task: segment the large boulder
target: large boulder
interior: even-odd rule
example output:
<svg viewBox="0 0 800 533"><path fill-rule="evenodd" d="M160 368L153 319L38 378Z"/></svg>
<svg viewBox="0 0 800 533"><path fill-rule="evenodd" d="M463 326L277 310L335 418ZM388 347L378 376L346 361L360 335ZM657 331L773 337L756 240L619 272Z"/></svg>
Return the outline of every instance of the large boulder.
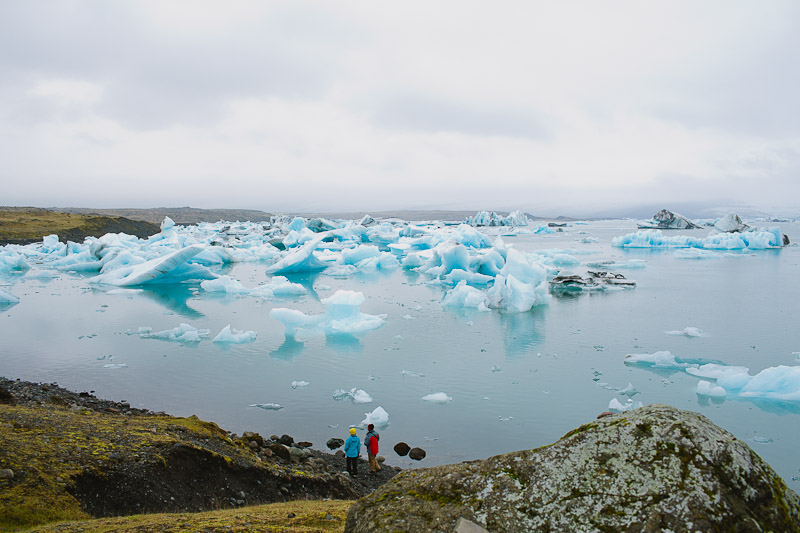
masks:
<svg viewBox="0 0 800 533"><path fill-rule="evenodd" d="M742 442L701 415L664 405L652 405L621 414L606 417L575 429L550 446L504 454L484 460L403 472L352 506L348 514L345 532L407 531L453 531L461 517L491 531L767 531L800 532L800 502L797 496L757 454Z"/></svg>

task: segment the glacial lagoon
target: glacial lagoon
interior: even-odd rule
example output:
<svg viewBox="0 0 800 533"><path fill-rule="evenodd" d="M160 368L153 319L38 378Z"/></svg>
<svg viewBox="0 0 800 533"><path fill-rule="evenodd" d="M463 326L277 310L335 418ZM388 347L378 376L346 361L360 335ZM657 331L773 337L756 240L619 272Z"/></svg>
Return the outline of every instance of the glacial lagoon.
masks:
<svg viewBox="0 0 800 533"><path fill-rule="evenodd" d="M798 301L800 294L800 248L795 245L769 249L627 248L611 245L614 238L636 232L636 220L571 222L565 227L478 228L495 244L497 238L543 268L551 279L556 271L611 270L637 282L635 288L563 292L520 313L504 307L487 309L442 306L448 286L432 275L398 265L345 268L282 274L305 291L265 292L259 296L204 290L200 281L123 287L93 283L97 273L51 267L47 261L28 256L29 270L8 268L0 274L0 287L20 300L0 305L0 375L50 383L178 416L196 415L234 432L287 433L323 449L329 437L345 437L349 428L380 407L389 415L380 440L389 464L411 467L449 463L546 445L613 406L660 403L700 412L750 445L797 491L798 487L800 427ZM291 336L272 309L286 309L319 319L339 290L364 295L358 312L383 321L352 336L309 326ZM259 261L211 262L207 269L251 288L271 282L266 270L287 252ZM769 368L784 369L754 395L732 390L714 394L715 379L726 372L752 377ZM159 338L154 333L173 330L183 324L208 334L184 342ZM420 463L396 456L390 447L400 440L428 451ZM256 334L240 343L212 341L227 327ZM800 222L755 223L759 226L777 226L795 242L800 241ZM355 243L324 247L318 252L323 262L337 258ZM371 242L402 260L408 249L389 247L392 237ZM709 234L709 228L663 232L701 239Z"/></svg>

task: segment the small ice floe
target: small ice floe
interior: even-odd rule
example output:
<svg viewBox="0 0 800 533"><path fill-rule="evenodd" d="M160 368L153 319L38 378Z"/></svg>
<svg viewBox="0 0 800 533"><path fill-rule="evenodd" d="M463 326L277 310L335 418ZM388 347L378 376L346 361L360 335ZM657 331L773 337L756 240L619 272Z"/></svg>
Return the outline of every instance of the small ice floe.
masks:
<svg viewBox="0 0 800 533"><path fill-rule="evenodd" d="M137 335L148 334L152 332L152 327L148 326L140 326L136 331L129 329L124 332L127 335Z"/></svg>
<svg viewBox="0 0 800 533"><path fill-rule="evenodd" d="M111 295L131 295L143 292L143 289L133 289L119 288L117 289L113 289L106 292L106 294Z"/></svg>
<svg viewBox="0 0 800 533"><path fill-rule="evenodd" d="M108 363L103 365L103 368L114 369L127 368L128 366L127 364L121 363Z"/></svg>
<svg viewBox="0 0 800 533"><path fill-rule="evenodd" d="M482 396L482 400L486 401L490 401L491 399L492 398L488 396L484 396L483 398Z"/></svg>
<svg viewBox="0 0 800 533"><path fill-rule="evenodd" d="M199 329L184 323L182 323L175 328L154 333L140 333L140 338L151 338L170 341L175 341L185 343L197 343L210 334L210 330L206 329Z"/></svg>
<svg viewBox="0 0 800 533"><path fill-rule="evenodd" d="M727 396L727 391L722 387L711 382L704 380L700 380L697 385L696 394L700 396L704 396L716 398L723 398Z"/></svg>
<svg viewBox="0 0 800 533"><path fill-rule="evenodd" d="M442 404L452 401L452 397L448 396L445 392L438 392L436 393L432 393L425 396L421 398L423 401L431 403Z"/></svg>
<svg viewBox="0 0 800 533"><path fill-rule="evenodd" d="M406 370L402 370L400 374L404 376L421 377L425 377L425 373L419 373Z"/></svg>
<svg viewBox="0 0 800 533"><path fill-rule="evenodd" d="M414 316L406 314L407 315L403 315L401 318L405 320L411 320L415 318Z"/></svg>
<svg viewBox="0 0 800 533"><path fill-rule="evenodd" d="M582 277L578 275L566 273L558 275L550 281L550 290L556 294L563 293L590 291L602 291L625 288L629 289L636 287L636 282L626 278L622 274L603 271L588 271L588 277Z"/></svg>
<svg viewBox="0 0 800 533"><path fill-rule="evenodd" d="M19 298L1 287L0 288L0 304L15 304L20 302Z"/></svg>
<svg viewBox="0 0 800 533"><path fill-rule="evenodd" d="M232 329L230 324L223 328L219 334L211 341L215 343L240 344L249 343L255 341L257 337L257 332L253 331L243 331Z"/></svg>
<svg viewBox="0 0 800 533"><path fill-rule="evenodd" d="M645 260L635 259L624 261L609 260L589 262L586 265L591 268L595 268L604 270L621 269L639 269L644 268L648 265Z"/></svg>
<svg viewBox="0 0 800 533"><path fill-rule="evenodd" d="M512 420L515 417L511 416L508 417L498 416L498 420L502 422L506 422Z"/></svg>
<svg viewBox="0 0 800 533"><path fill-rule="evenodd" d="M399 334L394 336L393 335L393 339L398 340L402 340L403 338L403 336Z"/></svg>
<svg viewBox="0 0 800 533"><path fill-rule="evenodd" d="M333 392L333 399L337 401L348 399L357 404L371 403L373 400L369 394L361 389L353 388L349 391L342 389L338 389Z"/></svg>
<svg viewBox="0 0 800 533"><path fill-rule="evenodd" d="M613 387L606 384L600 384L604 389L611 390L630 398L641 393L629 382L627 386L623 388L619 387Z"/></svg>
<svg viewBox="0 0 800 533"><path fill-rule="evenodd" d="M294 389L307 387L310 383L306 381L292 381L291 386Z"/></svg>
<svg viewBox="0 0 800 533"><path fill-rule="evenodd" d="M439 438L437 437L431 437L425 436L423 438L425 442L431 442L439 440Z"/></svg>
<svg viewBox="0 0 800 533"><path fill-rule="evenodd" d="M499 366L493 365L490 370L492 371L490 372L497 373L502 371L502 370Z"/></svg>
<svg viewBox="0 0 800 533"><path fill-rule="evenodd" d="M640 401L635 401L631 398L628 398L624 404L620 402L617 398L613 398L608 405L608 410L616 412L623 412L642 407L643 403Z"/></svg>
<svg viewBox="0 0 800 533"><path fill-rule="evenodd" d="M259 403L257 404L250 404L249 407L254 407L259 408L265 410L273 410L273 411L282 409L284 407L277 403Z"/></svg>
<svg viewBox="0 0 800 533"><path fill-rule="evenodd" d="M792 355L796 361L800 361L800 352L792 352Z"/></svg>
<svg viewBox="0 0 800 533"><path fill-rule="evenodd" d="M377 428L385 429L389 424L389 414L380 406L379 406L371 412L365 413L365 417L359 425L359 427L364 428L370 424L374 424Z"/></svg>
<svg viewBox="0 0 800 533"><path fill-rule="evenodd" d="M752 441L757 443L764 444L772 443L773 439L768 437L757 435L751 438Z"/></svg>
<svg viewBox="0 0 800 533"><path fill-rule="evenodd" d="M675 336L685 336L691 338L704 336L703 331L696 327L689 326L681 330L674 330L666 331L667 334Z"/></svg>

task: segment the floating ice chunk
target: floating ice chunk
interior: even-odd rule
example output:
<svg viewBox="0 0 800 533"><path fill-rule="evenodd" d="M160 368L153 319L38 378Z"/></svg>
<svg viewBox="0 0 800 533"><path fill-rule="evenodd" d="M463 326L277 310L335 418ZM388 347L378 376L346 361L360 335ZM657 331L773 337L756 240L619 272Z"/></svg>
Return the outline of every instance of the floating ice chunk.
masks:
<svg viewBox="0 0 800 533"><path fill-rule="evenodd" d="M300 272L320 271L328 267L328 264L322 261L315 256L313 252L320 244L325 236L321 234L307 242L295 251L291 252L286 256L266 269L267 274L280 274Z"/></svg>
<svg viewBox="0 0 800 533"><path fill-rule="evenodd" d="M674 252L674 256L679 259L718 259L722 258L722 254L709 250L692 248L690 249L679 249Z"/></svg>
<svg viewBox="0 0 800 533"><path fill-rule="evenodd" d="M0 272L22 272L27 271L30 267L22 254L0 247Z"/></svg>
<svg viewBox="0 0 800 533"><path fill-rule="evenodd" d="M448 285L456 285L464 280L467 284L474 285L487 285L494 281L494 277L474 272L471 272L460 269L454 269L448 274L444 276L444 283Z"/></svg>
<svg viewBox="0 0 800 533"><path fill-rule="evenodd" d="M302 228L300 231L292 230L285 236L282 242L286 249L292 248L298 246L315 239L316 235L314 232L307 228Z"/></svg>
<svg viewBox="0 0 800 533"><path fill-rule="evenodd" d="M342 260L344 264L354 265L368 258L379 256L381 252L377 246L373 245L360 245L353 248L342 250Z"/></svg>
<svg viewBox="0 0 800 533"><path fill-rule="evenodd" d="M674 369L678 369L682 370L691 366L698 367L699 365L695 363L690 363L674 356L670 351L659 351L651 354L629 354L625 355L624 363L627 365L632 365L649 366L657 368Z"/></svg>
<svg viewBox="0 0 800 533"><path fill-rule="evenodd" d="M778 227L763 230L742 232L743 233L720 233L701 238L679 235L666 236L659 230L642 230L612 239L612 246L634 248L660 248L664 247L718 249L732 250L777 248L783 245L783 236Z"/></svg>
<svg viewBox="0 0 800 533"><path fill-rule="evenodd" d="M403 268L410 269L419 267L423 265L424 261L420 255L416 253L410 253L403 259L402 264Z"/></svg>
<svg viewBox="0 0 800 533"><path fill-rule="evenodd" d="M19 298L9 292L1 287L0 288L0 304L19 303Z"/></svg>
<svg viewBox="0 0 800 533"><path fill-rule="evenodd" d="M226 275L223 275L215 279L202 281L200 285L203 290L209 292L219 292L234 295L248 294L250 290L238 281Z"/></svg>
<svg viewBox="0 0 800 533"><path fill-rule="evenodd" d="M635 401L629 397L623 405L617 398L613 398L608 405L608 410L616 412L623 412L642 407L643 403L640 401Z"/></svg>
<svg viewBox="0 0 800 533"><path fill-rule="evenodd" d="M792 401L800 401L800 367L796 366L788 367L790 366L779 365L781 366L767 368L761 371L750 379L748 383L743 386L740 391L740 396L747 398L765 398L777 400Z"/></svg>
<svg viewBox="0 0 800 533"><path fill-rule="evenodd" d="M307 387L310 383L306 381L292 381L291 386L294 389Z"/></svg>
<svg viewBox="0 0 800 533"><path fill-rule="evenodd" d="M753 436L751 440L754 442L764 444L772 443L773 439L768 437L756 435L757 436Z"/></svg>
<svg viewBox="0 0 800 533"><path fill-rule="evenodd" d="M143 289L126 289L122 288L120 289L113 289L106 292L106 294L113 295L131 295L143 292Z"/></svg>
<svg viewBox="0 0 800 533"><path fill-rule="evenodd" d="M407 376L421 377L425 377L425 373L418 373L410 371L404 370L402 370L401 373L404 377Z"/></svg>
<svg viewBox="0 0 800 533"><path fill-rule="evenodd" d="M485 303L486 294L478 289L468 286L466 281L462 280L452 289L445 294L442 304L445 307L474 308L483 311L489 311Z"/></svg>
<svg viewBox="0 0 800 533"><path fill-rule="evenodd" d="M26 279L34 279L43 280L56 278L59 276L58 272L51 270L45 270L37 268L33 268L28 270L24 277Z"/></svg>
<svg viewBox="0 0 800 533"><path fill-rule="evenodd" d="M714 223L714 228L721 232L742 232L747 231L751 228L741 220L738 214L730 213L729 214L721 218Z"/></svg>
<svg viewBox="0 0 800 533"><path fill-rule="evenodd" d="M302 284L290 282L285 276L274 276L268 283L259 285L252 290L251 294L258 296L266 296L268 292L275 296L285 297L292 296L301 296L307 294L307 290Z"/></svg>
<svg viewBox="0 0 800 533"><path fill-rule="evenodd" d="M348 399L357 404L371 403L373 400L370 395L363 390L362 389L352 388L349 392L344 389L337 389L333 394L334 400L340 401L346 399Z"/></svg>
<svg viewBox="0 0 800 533"><path fill-rule="evenodd" d="M514 417L512 416L505 417L501 416L498 416L498 420L502 422L505 422L513 420Z"/></svg>
<svg viewBox="0 0 800 533"><path fill-rule="evenodd" d="M667 334L675 336L684 336L692 338L693 337L703 337L703 331L698 328L689 326L681 330L671 330L666 332Z"/></svg>
<svg viewBox="0 0 800 533"><path fill-rule="evenodd" d="M492 371L490 372L497 373L502 371L502 369L501 368L495 365L493 365L490 370Z"/></svg>
<svg viewBox="0 0 800 533"><path fill-rule="evenodd" d="M232 329L230 324L223 328L219 334L211 342L218 343L243 344L255 341L257 337L257 332L253 331L241 331Z"/></svg>
<svg viewBox="0 0 800 533"><path fill-rule="evenodd" d="M631 398L637 394L640 394L640 390L639 392L629 381L629 384L624 388L619 389L618 392L623 395L627 396Z"/></svg>
<svg viewBox="0 0 800 533"><path fill-rule="evenodd" d="M591 268L595 268L610 271L608 270L627 269L635 269L646 268L647 264L646 260L635 259L625 261L609 260L589 262L585 264Z"/></svg>
<svg viewBox="0 0 800 533"><path fill-rule="evenodd" d="M371 412L365 413L365 417L359 425L359 427L363 429L370 424L372 424L381 429L385 429L389 423L389 415L380 405Z"/></svg>
<svg viewBox="0 0 800 533"><path fill-rule="evenodd" d="M705 380L698 381L697 387L696 394L703 396L713 397L718 398L725 397L727 394L726 390L722 387Z"/></svg>
<svg viewBox="0 0 800 533"><path fill-rule="evenodd" d="M360 312L360 306L364 301L363 293L343 290L339 290L331 296L321 300L327 309L323 315L313 316L306 315L299 311L282 308L276 308L270 311L270 317L283 322L286 328L286 335L294 335L298 329L305 329L321 331L326 334L337 334L356 335L380 327L385 323L384 316L364 314Z"/></svg>
<svg viewBox="0 0 800 533"><path fill-rule="evenodd" d="M522 282L512 275L498 275L492 288L488 291L487 296L488 307L499 308L514 312L527 312L535 305L539 305L548 301L548 295L545 289L541 290L542 286L547 286L543 283L539 284L535 287L529 283Z"/></svg>
<svg viewBox="0 0 800 533"><path fill-rule="evenodd" d="M184 323L181 324L175 328L154 333L146 332L139 333L141 338L150 338L188 343L194 343L199 342L210 334L210 330L206 329L199 329Z"/></svg>
<svg viewBox="0 0 800 533"><path fill-rule="evenodd" d="M439 404L443 404L452 401L452 397L448 396L445 392L438 392L436 393L432 393L422 397L422 401Z"/></svg>
<svg viewBox="0 0 800 533"><path fill-rule="evenodd" d="M196 265L187 265L186 262L203 250L204 245L192 245L164 256L135 265L126 266L106 272L107 263L104 267L104 273L92 279L91 283L121 286L130 286L168 281L175 282L191 279L208 279L216 277L203 267ZM199 276L205 271L204 277ZM170 274L177 274L177 276L170 276Z"/></svg>
<svg viewBox="0 0 800 533"><path fill-rule="evenodd" d="M173 229L175 225L175 223L169 216L165 216L165 217L160 226L160 228L162 232L168 230Z"/></svg>
<svg viewBox="0 0 800 533"><path fill-rule="evenodd" d="M103 368L114 369L128 368L128 365L123 363L108 363L103 365Z"/></svg>
<svg viewBox="0 0 800 533"><path fill-rule="evenodd" d="M277 403L260 403L256 404L250 404L249 407L254 407L259 408L265 410L279 410L283 408L283 406Z"/></svg>
<svg viewBox="0 0 800 533"><path fill-rule="evenodd" d="M591 244L598 243L599 239L596 237L589 236L581 239L579 241L585 244Z"/></svg>

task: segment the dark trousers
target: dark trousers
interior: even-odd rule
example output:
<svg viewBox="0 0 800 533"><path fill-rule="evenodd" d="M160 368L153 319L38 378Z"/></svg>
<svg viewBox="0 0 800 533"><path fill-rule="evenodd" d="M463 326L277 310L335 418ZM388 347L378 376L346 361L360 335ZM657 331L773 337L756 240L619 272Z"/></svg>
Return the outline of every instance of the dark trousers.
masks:
<svg viewBox="0 0 800 533"><path fill-rule="evenodd" d="M358 457L346 457L346 467L348 472L352 475L357 475Z"/></svg>

